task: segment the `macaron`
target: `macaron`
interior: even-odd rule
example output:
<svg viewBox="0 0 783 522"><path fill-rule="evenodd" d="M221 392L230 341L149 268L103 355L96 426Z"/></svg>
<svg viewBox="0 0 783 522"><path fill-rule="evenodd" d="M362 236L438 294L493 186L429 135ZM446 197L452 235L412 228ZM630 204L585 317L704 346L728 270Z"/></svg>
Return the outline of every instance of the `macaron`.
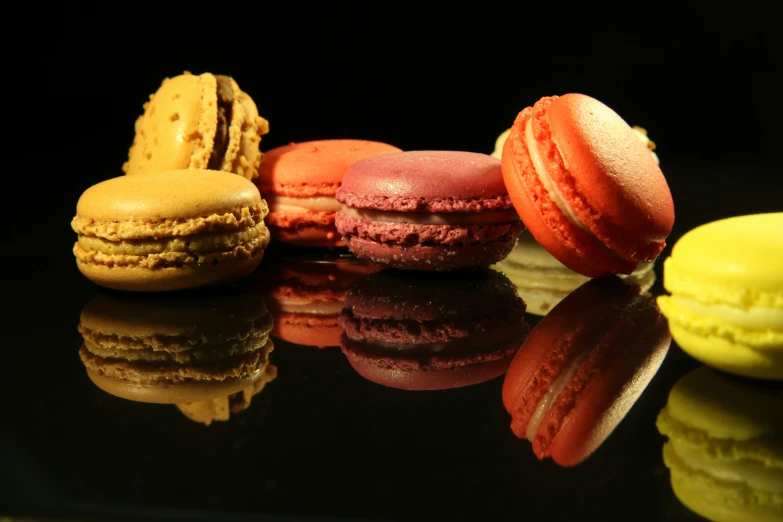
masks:
<svg viewBox="0 0 783 522"><path fill-rule="evenodd" d="M461 274L425 275L421 272L385 270L360 279L348 292L339 322L345 330L340 346L354 370L365 379L384 386L405 390L435 390L456 388L481 383L498 377L504 373L530 328L524 321L525 306L510 282L501 274L484 268Z"/></svg>
<svg viewBox="0 0 783 522"><path fill-rule="evenodd" d="M292 344L320 348L339 346L343 330L338 321L347 291L359 279L380 269L376 266L352 257L331 254L269 257L263 262L258 287L274 319L272 337Z"/></svg>
<svg viewBox="0 0 783 522"><path fill-rule="evenodd" d="M591 456L612 433L641 395L659 368L670 346L671 338L665 321L651 295L642 293L638 285L614 277L591 280L581 286L558 304L533 328L509 367L504 379L502 391L503 404L511 416L511 428L516 437L531 441L533 451L539 459L550 458L558 465L565 467L577 466Z"/></svg>
<svg viewBox="0 0 783 522"><path fill-rule="evenodd" d="M674 340L684 351L703 363L726 372L753 378L783 380L783 252L783 212L730 217L702 225L684 234L675 244L669 257L664 262L663 285L671 295L659 297L659 304L668 320Z"/></svg>
<svg viewBox="0 0 783 522"><path fill-rule="evenodd" d="M375 155L400 152L399 148L387 144L373 141L350 139L331 139L293 143L275 148L267 152L260 166L258 185L271 210L267 220L273 240L293 245L309 247L332 247L344 245L334 225L335 215L340 206L334 197L347 169L358 160Z"/></svg>
<svg viewBox="0 0 783 522"><path fill-rule="evenodd" d="M653 262L663 249L674 222L674 207L668 184L649 148L623 119L600 101L581 94L545 97L519 113L504 144L502 155L502 170L509 195L522 220L535 239L564 265L574 271L589 277L632 273L640 263Z"/></svg>
<svg viewBox="0 0 783 522"><path fill-rule="evenodd" d="M384 266L402 269L440 271L479 266L488 266L504 258L512 249L520 232L524 227L512 205L504 184L499 160L484 154L455 151L407 151L394 154L384 154L357 161L348 170L335 197L343 206L337 214L335 224L351 252L359 257Z"/></svg>
<svg viewBox="0 0 783 522"><path fill-rule="evenodd" d="M670 473L670 481L674 494L688 509L707 519L718 522L770 522L783 520L783 388L769 383L736 378L702 366L681 377L670 391L667 403L656 421L658 431L669 439L663 446L663 460Z"/></svg>
<svg viewBox="0 0 783 522"><path fill-rule="evenodd" d="M573 271L561 263L534 239L529 231L524 231L520 236L516 245L507 258L491 267L505 274L517 288L520 295L527 305L527 313L542 316L546 315L552 308L570 293L589 280L588 277ZM618 277L640 284L642 291L649 291L656 279L654 262L639 264L636 270L629 275L622 274Z"/></svg>
<svg viewBox="0 0 783 522"><path fill-rule="evenodd" d="M231 405L235 393L246 397L246 391L258 386L259 381L266 382L276 374L275 370L267 371L269 355L274 348L269 336L273 320L257 293L226 291L222 288L209 293L169 294L152 299L142 294L99 294L82 309L78 329L84 341L79 354L89 377L95 385L111 395L134 401L163 404L188 404L208 402L214 406L214 399L220 399ZM185 411L193 411L194 406L185 406Z"/></svg>
<svg viewBox="0 0 783 522"><path fill-rule="evenodd" d="M144 112L135 123L135 136L129 152L129 159L123 166L123 172L129 175L180 169L218 170L238 174L248 179L255 179L262 154L259 149L261 137L269 131L268 122L258 114L256 104L250 96L241 90L234 79L228 76L208 73L194 75L187 72L176 77L164 79L160 87L144 105Z"/></svg>
<svg viewBox="0 0 783 522"><path fill-rule="evenodd" d="M117 290L138 291L164 291L198 287L239 278L249 274L260 264L269 241L269 232L264 223L268 208L253 183L239 176L219 171L175 170L145 175L123 176L107 180L90 187L81 195L71 226L79 237L73 249L79 269L85 277L99 285Z"/></svg>

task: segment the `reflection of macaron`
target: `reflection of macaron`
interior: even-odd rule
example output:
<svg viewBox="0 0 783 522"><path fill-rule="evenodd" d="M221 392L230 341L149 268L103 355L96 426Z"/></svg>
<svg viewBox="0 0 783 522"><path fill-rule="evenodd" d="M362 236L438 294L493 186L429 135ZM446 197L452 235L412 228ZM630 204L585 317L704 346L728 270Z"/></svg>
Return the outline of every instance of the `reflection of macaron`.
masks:
<svg viewBox="0 0 783 522"><path fill-rule="evenodd" d="M563 96L546 97L519 113L505 142L502 157L503 174L511 198L524 223L538 242L568 268L590 277L633 272L640 263L653 261L663 249L674 220L673 202L667 183L653 156L634 130L613 111L595 99L579 94L568 94Z"/></svg>
<svg viewBox="0 0 783 522"><path fill-rule="evenodd" d="M616 278L596 279L584 284L563 300L533 328L508 370L503 385L503 402L512 419L511 427L516 437L530 439L535 454L541 459L548 457L561 466L574 466L584 461L602 444L628 412L659 368L669 347L671 339L666 324L651 295L640 294L639 286Z"/></svg>
<svg viewBox="0 0 783 522"><path fill-rule="evenodd" d="M339 187L346 171L354 162L370 156L401 151L397 147L373 141L346 139L333 139L288 144L268 151L260 167L258 185L271 210L267 220L273 240L301 246L343 246L342 241L334 225L335 213L341 206L335 199L335 193Z"/></svg>
<svg viewBox="0 0 783 522"><path fill-rule="evenodd" d="M260 289L274 320L272 336L294 344L319 347L338 346L343 330L338 321L346 293L355 281L379 269L375 266L357 259L326 254L291 257L270 257L264 263Z"/></svg>
<svg viewBox="0 0 783 522"><path fill-rule="evenodd" d="M435 151L411 151L377 156L358 161L348 169L336 197L343 205L336 218L336 226L354 254L382 265L396 268L426 270L447 270L473 266L487 266L502 259L510 252L523 226L512 206L504 185L498 160L487 155L467 152Z"/></svg>
<svg viewBox="0 0 783 522"><path fill-rule="evenodd" d="M342 349L352 367L366 379L390 387L409 390L428 390L454 388L483 382L502 375L528 332L528 326L524 321L524 303L516 294L515 289L503 275L489 270L480 270L456 276L425 277L415 272L383 271L359 280L348 293L340 321L345 330L341 343Z"/></svg>
<svg viewBox="0 0 783 522"><path fill-rule="evenodd" d="M275 369L268 370L268 357L273 348L269 335L272 325L272 318L258 294L229 292L220 289L212 293L162 297L154 300L137 296L100 295L87 304L81 314L79 328L84 340L80 355L90 378L98 387L115 396L140 402L170 404L209 402L223 397L229 404L236 401L231 396L241 394L246 400L248 391L275 377ZM185 405L185 411L192 411L194 407Z"/></svg>
<svg viewBox="0 0 783 522"><path fill-rule="evenodd" d="M657 422L658 430L669 439L663 450L664 463L670 471L670 479L674 493L686 507L704 517L717 522L770 522L783 520L783 390L780 386L744 380L718 373L706 367L700 367L681 378L670 391L667 406L660 412Z"/></svg>
<svg viewBox="0 0 783 522"><path fill-rule="evenodd" d="M242 91L231 77L206 73L197 75L185 74L165 79L158 90L144 106L144 114L137 119L135 137L129 152L129 161L122 166L125 173L131 175L140 173L179 169L223 170L251 179L256 177L261 154L259 150L260 137L268 132L268 123L258 115L256 105L248 94Z"/></svg>
<svg viewBox="0 0 783 522"><path fill-rule="evenodd" d="M675 341L687 353L706 364L727 372L750 377L783 380L783 256L783 212L735 217L712 222L693 229L677 241L664 265L663 285L672 295L659 297L659 303L668 320Z"/></svg>
<svg viewBox="0 0 783 522"><path fill-rule="evenodd" d="M143 291L162 291L196 287L246 276L259 265L269 241L269 232L264 224L267 207L255 186L246 179L222 172L190 170L178 170L145 175L119 177L102 182L87 189L79 199L72 227L79 237L73 249L79 270L89 279L102 286L120 290Z"/></svg>
<svg viewBox="0 0 783 522"><path fill-rule="evenodd" d="M589 280L589 278L571 270L557 260L538 243L529 232L525 231L520 236L518 242L507 258L494 265L493 268L504 273L516 287L527 305L527 313L544 316L559 302L571 292ZM655 282L654 262L649 263L641 263L631 275L621 275L620 277L639 284L643 291L648 291Z"/></svg>

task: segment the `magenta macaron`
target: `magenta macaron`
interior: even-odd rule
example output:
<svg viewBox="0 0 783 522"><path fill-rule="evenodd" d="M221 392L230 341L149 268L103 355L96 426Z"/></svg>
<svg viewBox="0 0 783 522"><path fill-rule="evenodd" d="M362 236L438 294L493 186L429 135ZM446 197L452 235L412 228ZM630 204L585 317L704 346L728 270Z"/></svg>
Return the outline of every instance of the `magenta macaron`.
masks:
<svg viewBox="0 0 783 522"><path fill-rule="evenodd" d="M336 198L343 206L336 216L335 225L353 254L384 266L402 269L427 270L451 270L475 266L487 266L499 261L508 255L524 227L508 195L503 179L500 160L484 154L454 151L408 151L373 156L357 161L346 172Z"/></svg>

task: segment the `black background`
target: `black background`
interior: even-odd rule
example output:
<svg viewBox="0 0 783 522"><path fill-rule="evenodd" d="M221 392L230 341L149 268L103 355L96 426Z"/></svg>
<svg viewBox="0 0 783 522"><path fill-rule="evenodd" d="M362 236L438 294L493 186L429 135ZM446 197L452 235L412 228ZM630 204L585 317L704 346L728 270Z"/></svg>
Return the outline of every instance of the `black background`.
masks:
<svg viewBox="0 0 783 522"><path fill-rule="evenodd" d="M630 123L649 130L674 197L677 220L669 244L694 225L740 213L781 210L780 145L783 141L781 8L771 2L741 2L730 11L707 2L633 2L614 9L553 3L510 9L494 1L434 8L422 2L314 6L292 3L124 3L96 8L27 6L29 14L6 19L7 31L22 30L20 39L6 44L6 53L27 66L31 76L9 74L7 85L14 88L6 130L22 129L6 157L9 165L5 233L11 253L5 291L12 297L3 367L8 376L3 383L9 407L2 456L17 475L3 477L0 508L13 497L18 505L45 505L45 512L57 513L66 499L103 499L103 518L131 508L167 505L243 512L326 513L411 518L414 506L430 506L419 517L458 516L459 504L437 482L452 480L437 470L463 457L466 483L459 494L473 490L486 501L486 515L504 513L518 492L507 490L523 468L541 470L524 481L534 492L519 496L520 510L543 521L548 505L571 520L592 518L589 510L578 517L580 499L595 491L604 504L585 504L598 519L690 520L688 512L673 500L664 479L646 487L652 473L661 478L659 438L649 428L671 384L693 363L675 348L651 395L647 393L613 437L613 448L565 480L571 492L590 487L571 504L545 485L558 483L560 471L546 463L540 469L530 451L512 453L508 460L484 462L481 448L519 448L507 431L490 431L506 422L500 404L485 408L487 398L499 396L497 380L473 393L459 389L449 410L433 412L419 398L378 391L347 372L340 353L278 351L276 363L296 377L274 383L250 425L227 423L194 436L190 422L173 412L105 397L84 377L78 356L78 313L96 289L76 271L71 250L75 236L69 226L80 193L92 184L120 174L142 105L164 78L184 71L229 74L253 97L272 130L260 144L263 150L292 141L328 138L358 138L384 141L406 149L443 149L491 152L498 134L509 127L520 110L546 95L582 92L603 101ZM371 444L360 444L368 420L391 431L382 437L406 442L398 451L370 460ZM436 453L439 445L416 429L416 422L432 417L443 433L454 433L449 449L465 445L473 454ZM166 460L146 461L152 455L193 464L179 476L201 476L202 492L187 480L185 491L166 481ZM434 455L429 474L409 477L404 448ZM235 453L223 447L189 462L186 455L235 439L256 469L245 469ZM306 462L296 448L336 448ZM236 479L233 497L209 497ZM481 517L481 500L466 501L474 518ZM619 491L601 490L603 483L628 483ZM220 476L222 469L243 470L241 475ZM372 416L400 409L382 422ZM161 425L170 430L155 447ZM297 486L310 496L298 500ZM379 480L380 493L367 480ZM287 433L268 426L289 426ZM607 500L620 499L617 510Z"/></svg>

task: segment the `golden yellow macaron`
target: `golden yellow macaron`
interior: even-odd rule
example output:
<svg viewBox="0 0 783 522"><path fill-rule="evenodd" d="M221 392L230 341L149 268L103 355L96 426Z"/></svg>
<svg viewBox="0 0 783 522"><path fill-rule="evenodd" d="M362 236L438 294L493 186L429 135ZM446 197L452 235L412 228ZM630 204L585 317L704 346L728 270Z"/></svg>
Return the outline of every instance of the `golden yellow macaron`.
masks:
<svg viewBox="0 0 783 522"><path fill-rule="evenodd" d="M144 113L136 120L134 141L129 151L129 157L122 170L129 175L175 169L200 169L219 170L238 174L251 180L256 177L259 163L262 155L259 148L261 137L269 131L268 122L258 114L257 106L249 95L241 90L233 78L209 73L198 75L187 73L171 78L166 78L144 106Z"/></svg>
<svg viewBox="0 0 783 522"><path fill-rule="evenodd" d="M701 362L727 372L754 378L783 380L783 260L783 213L768 213L733 217L706 224L689 231L674 245L671 256L664 261L664 286L671 295L659 297L658 302L669 323L674 340L682 349Z"/></svg>
<svg viewBox="0 0 783 522"><path fill-rule="evenodd" d="M254 184L245 178L224 172L203 170L174 170L150 174L113 178L90 187L80 197L72 227L79 237L73 249L79 269L85 277L102 286L118 290L137 291L164 291L198 287L239 278L249 274L260 264L270 239L269 232L264 223L268 208Z"/></svg>

